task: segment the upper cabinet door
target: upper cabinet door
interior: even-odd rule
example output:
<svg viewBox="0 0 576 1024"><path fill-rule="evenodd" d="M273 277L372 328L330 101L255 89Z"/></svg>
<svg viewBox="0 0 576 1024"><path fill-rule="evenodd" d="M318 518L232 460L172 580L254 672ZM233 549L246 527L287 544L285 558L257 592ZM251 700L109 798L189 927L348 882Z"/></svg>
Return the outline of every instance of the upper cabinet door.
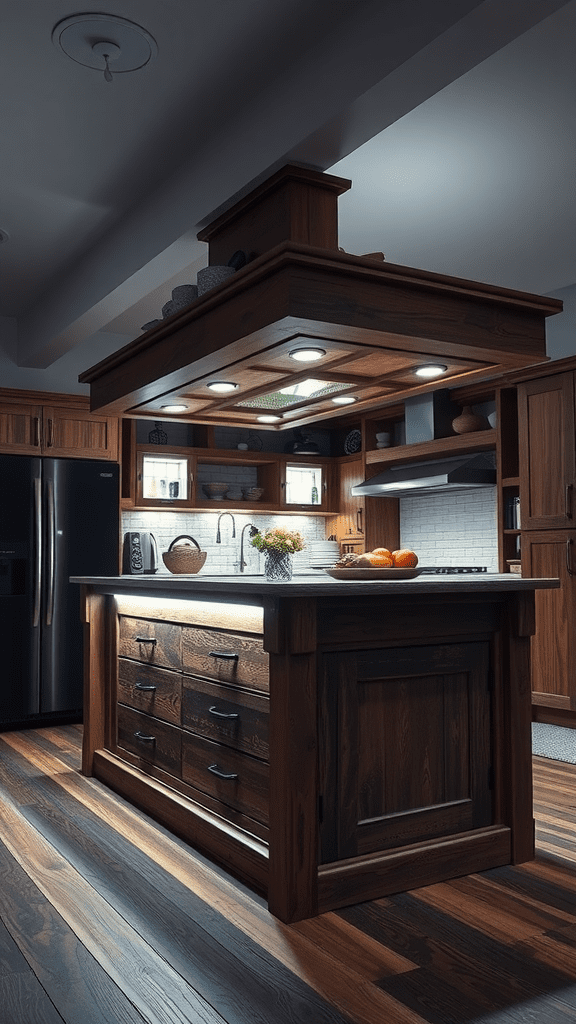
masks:
<svg viewBox="0 0 576 1024"><path fill-rule="evenodd" d="M0 403L0 453L19 454L41 454L41 449L42 409L31 405Z"/></svg>
<svg viewBox="0 0 576 1024"><path fill-rule="evenodd" d="M118 458L118 419L95 415L86 410L43 407L43 454L58 457L74 457L113 460Z"/></svg>
<svg viewBox="0 0 576 1024"><path fill-rule="evenodd" d="M575 452L574 373L567 372L519 385L518 392L521 518L521 529L560 529L574 527L576 512L576 498L574 487L576 479Z"/></svg>

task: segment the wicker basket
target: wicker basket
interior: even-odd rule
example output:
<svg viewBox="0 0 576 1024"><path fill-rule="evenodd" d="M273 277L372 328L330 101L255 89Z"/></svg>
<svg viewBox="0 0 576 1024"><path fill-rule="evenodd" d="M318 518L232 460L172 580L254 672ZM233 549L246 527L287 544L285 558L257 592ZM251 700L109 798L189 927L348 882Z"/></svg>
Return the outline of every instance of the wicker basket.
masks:
<svg viewBox="0 0 576 1024"><path fill-rule="evenodd" d="M195 574L202 568L206 561L207 553L200 550L198 543L193 537L186 535L180 535L171 542L168 551L162 553L163 562L171 573L178 574Z"/></svg>

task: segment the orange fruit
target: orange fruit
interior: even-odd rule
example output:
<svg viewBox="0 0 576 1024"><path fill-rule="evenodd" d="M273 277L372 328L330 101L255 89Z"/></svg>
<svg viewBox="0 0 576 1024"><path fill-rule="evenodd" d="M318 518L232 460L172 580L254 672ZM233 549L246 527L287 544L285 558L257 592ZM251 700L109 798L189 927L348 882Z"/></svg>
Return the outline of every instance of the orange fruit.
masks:
<svg viewBox="0 0 576 1024"><path fill-rule="evenodd" d="M412 568L416 567L418 563L418 556L410 549L400 549L392 552L393 563L394 567Z"/></svg>
<svg viewBox="0 0 576 1024"><path fill-rule="evenodd" d="M367 553L371 564L374 567L392 567L394 563L391 552L387 549L383 548L378 548L371 552Z"/></svg>

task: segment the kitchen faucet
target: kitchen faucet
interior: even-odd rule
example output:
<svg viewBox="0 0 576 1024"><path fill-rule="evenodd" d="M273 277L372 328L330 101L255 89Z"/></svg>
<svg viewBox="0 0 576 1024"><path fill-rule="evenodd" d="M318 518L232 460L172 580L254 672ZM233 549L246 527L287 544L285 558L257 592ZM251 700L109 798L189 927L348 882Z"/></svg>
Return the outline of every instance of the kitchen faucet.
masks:
<svg viewBox="0 0 576 1024"><path fill-rule="evenodd" d="M249 523L242 528L241 534L240 557L240 572L243 572L247 564L247 563L244 559L244 534L246 529L250 530L249 536L252 538L260 532L253 524Z"/></svg>
<svg viewBox="0 0 576 1024"><path fill-rule="evenodd" d="M236 535L235 530L235 522L234 517L231 512L225 511L220 514L218 518L217 528L216 543L220 545L221 541L220 522L223 516L229 515L232 520L232 538L235 538Z"/></svg>

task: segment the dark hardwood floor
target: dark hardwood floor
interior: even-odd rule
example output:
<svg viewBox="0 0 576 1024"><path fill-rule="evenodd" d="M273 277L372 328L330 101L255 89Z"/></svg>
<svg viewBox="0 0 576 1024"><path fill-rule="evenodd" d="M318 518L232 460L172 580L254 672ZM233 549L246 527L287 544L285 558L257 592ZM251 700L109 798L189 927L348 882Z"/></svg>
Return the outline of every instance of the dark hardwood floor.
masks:
<svg viewBox="0 0 576 1024"><path fill-rule="evenodd" d="M95 781L79 774L81 727L71 726L0 734L0 1024L238 1024L469 1024L575 1024L576 1012L576 766L534 758L537 860L524 866L497 869L360 905L287 927L270 916L263 901Z"/></svg>

